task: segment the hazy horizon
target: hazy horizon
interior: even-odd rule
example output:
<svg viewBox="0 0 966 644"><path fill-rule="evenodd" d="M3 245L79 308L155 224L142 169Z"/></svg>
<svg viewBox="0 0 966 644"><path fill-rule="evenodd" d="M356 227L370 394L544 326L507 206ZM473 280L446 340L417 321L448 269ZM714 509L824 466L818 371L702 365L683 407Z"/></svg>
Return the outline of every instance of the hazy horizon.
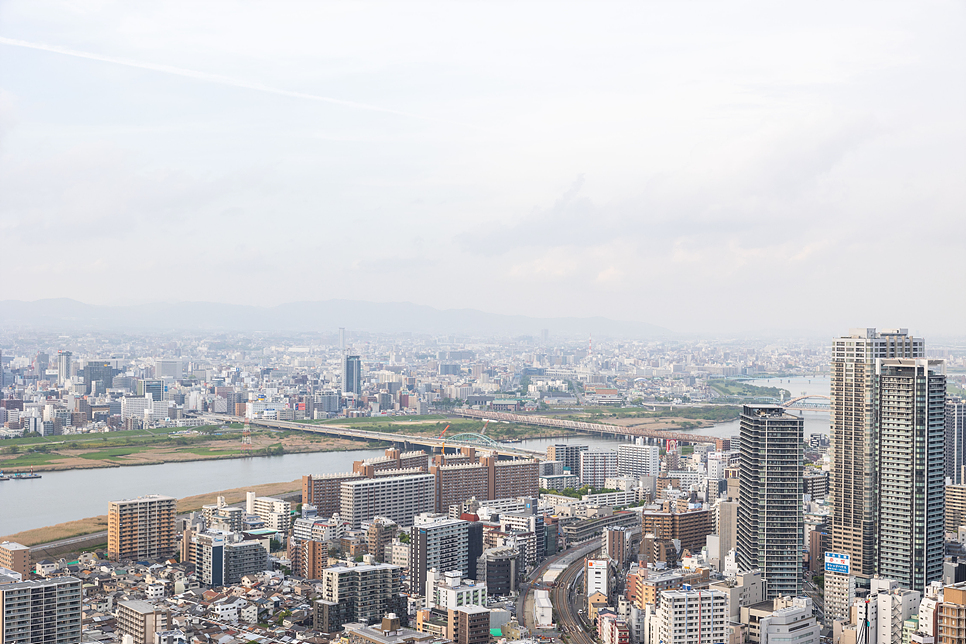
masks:
<svg viewBox="0 0 966 644"><path fill-rule="evenodd" d="M960 3L524 3L132 3L34 1L0 3L0 230L4 260L2 300L65 298L103 306L185 301L264 305L331 300L394 302L542 318L597 317L656 325L680 333L748 333L764 329L815 329L817 336L858 326L902 325L925 335L962 337L966 304L954 288L966 265L966 139L962 115L966 110L966 7Z"/></svg>

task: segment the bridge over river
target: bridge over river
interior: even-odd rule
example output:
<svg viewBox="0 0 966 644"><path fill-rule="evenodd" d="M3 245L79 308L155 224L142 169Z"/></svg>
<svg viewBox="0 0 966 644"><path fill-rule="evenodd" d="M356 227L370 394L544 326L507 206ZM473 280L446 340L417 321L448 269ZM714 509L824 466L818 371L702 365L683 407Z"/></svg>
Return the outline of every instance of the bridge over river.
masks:
<svg viewBox="0 0 966 644"><path fill-rule="evenodd" d="M532 458L536 457L545 458L545 453L502 444L488 437L475 434L460 434L443 439L431 437L356 429L346 425L326 424L317 424L267 419L248 419L244 417L206 414L202 416L207 422L220 423L232 422L239 423L249 423L253 426L300 431L359 440L388 442L405 449L429 447L434 448L458 448L464 446L469 446L494 452L502 456ZM405 420L404 416L399 420Z"/></svg>

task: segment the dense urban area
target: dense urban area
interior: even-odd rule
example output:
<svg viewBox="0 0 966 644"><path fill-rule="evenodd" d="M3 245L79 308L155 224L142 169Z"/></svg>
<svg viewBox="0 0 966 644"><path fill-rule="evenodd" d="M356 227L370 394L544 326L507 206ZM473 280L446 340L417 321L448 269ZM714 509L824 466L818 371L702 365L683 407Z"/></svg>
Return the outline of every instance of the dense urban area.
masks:
<svg viewBox="0 0 966 644"><path fill-rule="evenodd" d="M717 643L966 644L966 347L933 344L902 329L861 329L824 341L556 339L549 330L514 338L333 333L284 336L243 334L143 335L96 333L66 335L4 331L0 342L0 643L119 642L137 644L266 643L415 644L628 644ZM129 494L122 473L145 464L176 472L190 461L230 461L228 467L312 452L342 454L319 471L277 467L277 493L226 485L196 504L171 494L160 477L151 494ZM111 488L64 490L65 496L107 495L101 518L8 531L14 499L47 505L30 490L45 478L93 468L110 468Z"/></svg>

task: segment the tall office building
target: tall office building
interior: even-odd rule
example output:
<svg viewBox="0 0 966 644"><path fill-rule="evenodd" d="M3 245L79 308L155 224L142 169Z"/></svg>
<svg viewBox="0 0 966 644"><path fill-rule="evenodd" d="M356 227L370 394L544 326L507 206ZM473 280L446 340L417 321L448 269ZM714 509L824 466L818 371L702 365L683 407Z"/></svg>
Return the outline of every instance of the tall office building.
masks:
<svg viewBox="0 0 966 644"><path fill-rule="evenodd" d="M906 329L891 329L878 332L873 328L850 329L849 336L834 339L831 358L830 413L832 453L831 498L833 509L830 531L832 552L849 556L849 574L867 579L874 576L876 564L878 475L876 468L878 447L873 393L876 359L921 358L925 355L924 340L910 337ZM834 617L846 617L849 609L849 600L854 588L847 575L830 571L826 576L826 605L828 614Z"/></svg>
<svg viewBox="0 0 966 644"><path fill-rule="evenodd" d="M803 418L787 413L782 407L773 405L745 405L740 416L740 444L737 559L740 571L759 569L766 583L767 598L801 595L802 546L804 537L804 523L802 503L803 475Z"/></svg>
<svg viewBox="0 0 966 644"><path fill-rule="evenodd" d="M660 472L660 447L656 445L636 444L625 444L617 447L618 475L625 475L637 478L647 476L658 476Z"/></svg>
<svg viewBox="0 0 966 644"><path fill-rule="evenodd" d="M580 476L580 454L590 448L586 445L562 444L555 444L547 447L547 460L562 462L564 467L569 469L572 475Z"/></svg>
<svg viewBox="0 0 966 644"><path fill-rule="evenodd" d="M344 352L346 348L346 329L343 327L339 327L339 346L340 352Z"/></svg>
<svg viewBox="0 0 966 644"><path fill-rule="evenodd" d="M929 583L942 577L944 550L944 493L945 377L943 361L923 359L880 359L876 363L873 393L873 400L878 439L877 558L876 572L882 577L897 580L900 586L923 593Z"/></svg>
<svg viewBox="0 0 966 644"><path fill-rule="evenodd" d="M607 478L614 478L617 474L617 468L618 460L616 451L608 450L598 450L594 449L581 452L579 457L580 461L580 480L583 485L588 485L596 489L602 489Z"/></svg>
<svg viewBox="0 0 966 644"><path fill-rule="evenodd" d="M72 371L73 365L72 356L72 352L63 350L58 352L58 385L63 385L71 380L73 375Z"/></svg>
<svg viewBox="0 0 966 644"><path fill-rule="evenodd" d="M475 576L475 570L471 571L468 557L469 541L469 522L457 519L442 519L429 523L424 523L414 526L410 549L410 576L412 580L412 592L422 594L425 590L427 573L432 567L443 573L458 571L464 578Z"/></svg>
<svg viewBox="0 0 966 644"><path fill-rule="evenodd" d="M361 361L359 356L346 355L343 362L342 385L342 392L347 393L361 394Z"/></svg>
<svg viewBox="0 0 966 644"><path fill-rule="evenodd" d="M949 397L946 402L945 411L945 476L950 479L953 484L962 484L966 481L963 476L963 467L966 463L966 402L957 397Z"/></svg>
<svg viewBox="0 0 966 644"><path fill-rule="evenodd" d="M0 644L75 644L81 641L82 597L81 581L74 577L60 577L37 581L26 581L0 585Z"/></svg>
<svg viewBox="0 0 966 644"><path fill-rule="evenodd" d="M151 560L171 557L177 552L175 537L175 521L177 500L173 497L158 495L148 495L133 499L110 502L108 510L108 558L114 561L129 560Z"/></svg>
<svg viewBox="0 0 966 644"><path fill-rule="evenodd" d="M111 361L95 360L87 361L84 370L84 374L86 390L88 394L94 393L99 394L104 394L108 388L112 387L114 371Z"/></svg>

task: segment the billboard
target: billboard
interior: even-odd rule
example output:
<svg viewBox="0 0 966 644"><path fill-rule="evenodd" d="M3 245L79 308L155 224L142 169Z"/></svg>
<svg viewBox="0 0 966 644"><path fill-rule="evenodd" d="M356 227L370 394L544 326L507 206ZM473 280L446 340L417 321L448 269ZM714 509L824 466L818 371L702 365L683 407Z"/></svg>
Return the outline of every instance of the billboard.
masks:
<svg viewBox="0 0 966 644"><path fill-rule="evenodd" d="M850 555L838 553L826 552L825 555L825 571L829 572L845 574L850 574Z"/></svg>

